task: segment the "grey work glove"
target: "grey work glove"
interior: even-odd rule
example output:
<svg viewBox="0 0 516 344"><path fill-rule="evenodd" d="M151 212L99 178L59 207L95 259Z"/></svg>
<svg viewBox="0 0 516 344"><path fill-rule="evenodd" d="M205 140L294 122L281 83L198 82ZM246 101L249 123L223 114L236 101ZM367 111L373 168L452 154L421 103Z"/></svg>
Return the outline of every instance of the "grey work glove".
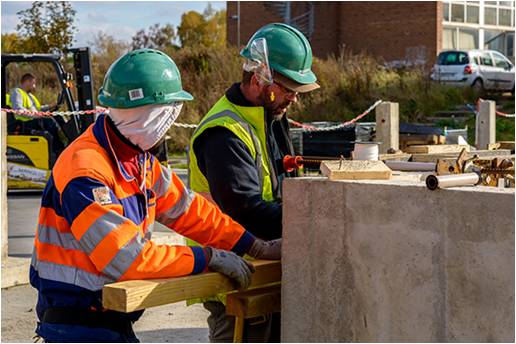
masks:
<svg viewBox="0 0 516 344"><path fill-rule="evenodd" d="M250 285L251 279L251 274L256 271L253 265L237 255L233 252L217 249L210 247L205 247L209 257L208 268L213 271L219 272L233 279L237 282L240 289L245 289Z"/></svg>
<svg viewBox="0 0 516 344"><path fill-rule="evenodd" d="M255 241L247 253L247 254L256 259L275 260L281 260L281 254L282 238L274 240L268 241L264 241L260 239L256 239Z"/></svg>

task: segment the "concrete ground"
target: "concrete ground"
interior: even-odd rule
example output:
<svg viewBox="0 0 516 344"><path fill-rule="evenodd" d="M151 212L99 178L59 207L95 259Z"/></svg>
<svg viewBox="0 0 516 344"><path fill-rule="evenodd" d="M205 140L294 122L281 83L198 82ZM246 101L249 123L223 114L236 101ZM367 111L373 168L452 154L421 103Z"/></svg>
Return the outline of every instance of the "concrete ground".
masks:
<svg viewBox="0 0 516 344"><path fill-rule="evenodd" d="M177 303L148 309L134 327L137 336L143 342L208 342L207 317L208 313L200 304L187 307L184 301ZM36 290L29 285L24 285L1 290L1 342L33 342L34 331L36 324L36 317L34 309L37 297Z"/></svg>
<svg viewBox="0 0 516 344"><path fill-rule="evenodd" d="M177 303L148 309L134 327L138 337L143 342L208 342L207 318L208 312L200 305L186 306L185 302ZM36 316L34 311L37 295L36 290L29 285L22 285L1 290L1 342L31 342L36 324ZM8 252L10 257L17 257L26 258L31 256L34 237L40 203L41 193L20 193L8 195ZM177 171L179 176L184 180L187 175L182 171ZM165 228L157 228L158 231L169 231Z"/></svg>

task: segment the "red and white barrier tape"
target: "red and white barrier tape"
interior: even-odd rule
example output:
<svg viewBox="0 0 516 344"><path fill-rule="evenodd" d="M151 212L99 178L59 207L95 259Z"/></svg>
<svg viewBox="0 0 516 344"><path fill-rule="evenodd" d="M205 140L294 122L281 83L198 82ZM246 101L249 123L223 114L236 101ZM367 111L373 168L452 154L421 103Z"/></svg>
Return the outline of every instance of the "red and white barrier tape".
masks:
<svg viewBox="0 0 516 344"><path fill-rule="evenodd" d="M88 115L106 113L110 111L106 108L99 107L91 110L69 111L56 111L52 112L48 111L35 111L18 109L18 110L0 108L1 111L32 118L42 118L56 116L84 115ZM197 128L197 124L173 123L174 126L184 128Z"/></svg>
<svg viewBox="0 0 516 344"><path fill-rule="evenodd" d="M70 111L53 111L55 112L47 111L35 111L20 109L15 110L11 109L7 109L1 108L0 110L3 112L13 113L13 114L27 117L36 118L48 117L57 116L82 115L89 115L97 113L103 113L108 110L104 108L98 108L90 110Z"/></svg>
<svg viewBox="0 0 516 344"><path fill-rule="evenodd" d="M342 128L350 125L354 123L364 117L380 104L384 101L378 100L365 111L354 118L350 120L334 126L326 127L319 128L311 125L305 124L289 119L289 122L293 125L304 129L308 131L330 131Z"/></svg>
<svg viewBox="0 0 516 344"><path fill-rule="evenodd" d="M495 111L496 115L503 117L510 118L515 118L515 114L508 114L497 110ZM476 108L477 112L481 111L479 109L480 101L484 101L484 99L480 98L479 98L476 103Z"/></svg>

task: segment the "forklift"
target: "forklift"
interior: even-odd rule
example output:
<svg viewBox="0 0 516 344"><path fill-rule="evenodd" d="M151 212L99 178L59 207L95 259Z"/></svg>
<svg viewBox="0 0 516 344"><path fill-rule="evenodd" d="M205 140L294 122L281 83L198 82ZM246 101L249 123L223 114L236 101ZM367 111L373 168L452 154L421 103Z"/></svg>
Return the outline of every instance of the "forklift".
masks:
<svg viewBox="0 0 516 344"><path fill-rule="evenodd" d="M8 128L7 143L8 190L42 190L45 186L53 166L60 152L56 152L53 148L53 140L61 140L64 146L73 141L94 122L94 115L72 115L67 118L60 116L53 117L60 133L59 137L54 137L46 130L25 130L20 126L13 113L7 113L7 124ZM73 98L72 92L73 82L73 75L65 71L60 61L63 54L1 54L1 70L2 74L1 95L2 108L8 108L6 98L8 77L7 68L10 63L37 63L42 62L51 64L56 74L60 89L56 104L50 111L56 111L61 105L66 104L67 111L90 110L95 109L93 94L93 79L91 75L91 69L90 48L80 48L68 49L65 53L72 54L75 72L75 86L77 90L78 98L77 103Z"/></svg>

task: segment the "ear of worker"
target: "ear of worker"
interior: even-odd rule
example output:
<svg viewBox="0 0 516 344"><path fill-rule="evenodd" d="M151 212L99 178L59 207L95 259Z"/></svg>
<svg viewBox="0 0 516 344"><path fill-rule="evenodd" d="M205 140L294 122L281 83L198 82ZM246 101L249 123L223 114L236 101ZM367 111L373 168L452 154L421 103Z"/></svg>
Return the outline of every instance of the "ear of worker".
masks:
<svg viewBox="0 0 516 344"><path fill-rule="evenodd" d="M205 250L207 256L208 268L213 271L219 272L235 280L241 289L245 289L250 285L251 279L251 274L255 272L255 269L251 262L249 262L232 252L214 248L207 246ZM270 241L264 241L257 238L250 247L247 254L256 259L277 260L281 259L281 247L282 239L278 239Z"/></svg>

